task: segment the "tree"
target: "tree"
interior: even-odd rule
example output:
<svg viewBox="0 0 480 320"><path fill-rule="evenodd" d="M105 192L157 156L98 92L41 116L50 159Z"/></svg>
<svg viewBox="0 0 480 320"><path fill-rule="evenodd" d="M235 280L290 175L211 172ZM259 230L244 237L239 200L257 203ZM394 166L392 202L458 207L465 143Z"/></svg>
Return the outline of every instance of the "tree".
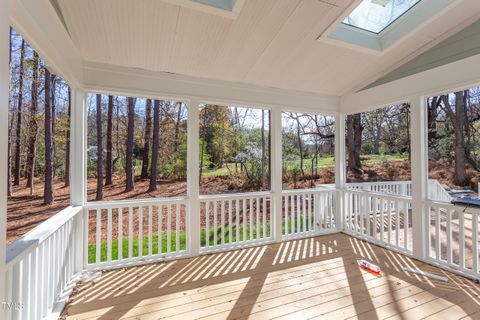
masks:
<svg viewBox="0 0 480 320"><path fill-rule="evenodd" d="M30 116L29 122L28 145L28 149L26 167L27 185L30 189L30 194L33 195L34 173L35 169L36 153L36 144L38 128L37 120L38 98L38 70L39 58L38 54L34 51L33 55L32 66L32 73L33 75L32 80L31 93Z"/></svg>
<svg viewBox="0 0 480 320"><path fill-rule="evenodd" d="M14 180L13 184L17 187L20 183L20 176L21 154L21 138L22 118L23 96L23 85L24 71L25 49L25 42L22 38L21 47L20 57L19 80L19 91L17 109L17 123L15 137L15 157L14 176Z"/></svg>
<svg viewBox="0 0 480 320"><path fill-rule="evenodd" d="M106 170L105 185L107 186L113 184L112 178L113 174L113 167L112 150L113 146L112 141L113 119L114 100L112 95L109 95L108 100L107 120L106 153Z"/></svg>
<svg viewBox="0 0 480 320"><path fill-rule="evenodd" d="M52 126L52 112L51 93L52 87L51 89L52 78L48 69L44 67L45 73L45 85L44 89L45 99L44 131L45 155L45 162L44 185L44 204L47 205L51 204L53 201L53 149Z"/></svg>
<svg viewBox="0 0 480 320"><path fill-rule="evenodd" d="M348 170L355 174L360 174L361 164L360 157L362 141L362 134L363 128L361 124L361 113L350 115L347 116L347 124L346 145L348 152Z"/></svg>
<svg viewBox="0 0 480 320"><path fill-rule="evenodd" d="M152 153L152 157L150 171L150 182L148 192L152 192L157 190L157 175L158 155L159 143L160 109L160 101L155 99L154 104L153 127L153 132Z"/></svg>
<svg viewBox="0 0 480 320"><path fill-rule="evenodd" d="M96 96L96 118L97 140L97 179L96 200L103 200L103 156L102 121L102 97L99 93Z"/></svg>
<svg viewBox="0 0 480 320"><path fill-rule="evenodd" d="M454 175L454 182L456 185L463 186L468 183L466 171L466 157L465 138L466 116L465 118L466 110L466 100L464 95L468 95L468 90L464 91L459 91L454 93L455 97L455 105L454 107L450 104L449 95L443 95L441 99L446 113L450 119L453 127L455 140L454 149L455 160Z"/></svg>
<svg viewBox="0 0 480 320"><path fill-rule="evenodd" d="M134 183L133 160L134 135L135 102L133 98L129 97L128 99L127 97L128 118L127 138L126 149L126 166L125 170L126 176L126 185L125 192L128 192L134 190Z"/></svg>
<svg viewBox="0 0 480 320"><path fill-rule="evenodd" d="M67 105L68 111L67 128L66 132L65 159L65 172L64 179L65 181L64 186L69 188L70 184L70 137L71 133L70 129L71 119L71 89L72 88L68 87L68 107Z"/></svg>
<svg viewBox="0 0 480 320"><path fill-rule="evenodd" d="M178 106L177 118L175 126L174 145L174 151L175 153L178 149L179 145L179 135L181 119L182 107L182 102L178 102L177 104Z"/></svg>
<svg viewBox="0 0 480 320"><path fill-rule="evenodd" d="M144 148L143 152L142 165L141 178L144 179L148 178L148 164L150 152L150 147L151 125L151 100L147 98L146 105L146 123L144 141Z"/></svg>

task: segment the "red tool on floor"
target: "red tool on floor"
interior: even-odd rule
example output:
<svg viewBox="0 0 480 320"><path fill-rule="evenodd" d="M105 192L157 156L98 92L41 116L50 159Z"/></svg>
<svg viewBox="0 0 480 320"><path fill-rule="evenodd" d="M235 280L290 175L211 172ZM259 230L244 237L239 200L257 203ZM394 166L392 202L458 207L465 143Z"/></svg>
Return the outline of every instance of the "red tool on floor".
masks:
<svg viewBox="0 0 480 320"><path fill-rule="evenodd" d="M362 259L358 261L360 268L361 268L375 275L380 276L381 274L381 269L377 265L373 264L368 261L364 259Z"/></svg>

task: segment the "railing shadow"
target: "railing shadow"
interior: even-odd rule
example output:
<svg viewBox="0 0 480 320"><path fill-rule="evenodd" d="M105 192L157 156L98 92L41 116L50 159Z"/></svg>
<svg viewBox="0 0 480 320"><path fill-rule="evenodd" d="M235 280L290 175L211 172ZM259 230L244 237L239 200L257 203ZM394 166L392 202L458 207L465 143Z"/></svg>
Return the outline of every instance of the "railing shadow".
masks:
<svg viewBox="0 0 480 320"><path fill-rule="evenodd" d="M83 284L66 311L73 319L77 316L105 319L118 319L125 316L132 317L148 314L153 317L188 317L188 313L195 312L195 317L209 317L213 311L220 318L233 319L247 317L253 313L260 312L273 316L281 310L282 305L265 305L267 299L262 292L263 287L275 285L274 278L282 279L291 285L306 281L304 277L324 278L336 278L338 274L346 280L346 286L339 292L334 280L326 284L327 298L321 299L300 285L297 294L305 295L305 312L321 314L322 306L328 299L342 300L345 306L329 312L342 312L348 307L359 319L376 319L376 306L369 292L371 277L356 266L356 259L365 258L378 262L384 271L385 281L379 279L386 288L384 294L390 295L396 313L403 312L395 298L396 283L397 279L429 291L453 303L447 294L455 291L465 293L465 298L479 306L480 288L471 282L388 250L342 234L331 235L279 243L150 265L106 272L98 282ZM404 271L407 266L442 273L450 278L451 282L446 284L409 274ZM289 297L291 291L278 287L275 295ZM307 268L296 268L308 265L312 266ZM178 301L186 302L183 307ZM314 280L311 285L318 285Z"/></svg>

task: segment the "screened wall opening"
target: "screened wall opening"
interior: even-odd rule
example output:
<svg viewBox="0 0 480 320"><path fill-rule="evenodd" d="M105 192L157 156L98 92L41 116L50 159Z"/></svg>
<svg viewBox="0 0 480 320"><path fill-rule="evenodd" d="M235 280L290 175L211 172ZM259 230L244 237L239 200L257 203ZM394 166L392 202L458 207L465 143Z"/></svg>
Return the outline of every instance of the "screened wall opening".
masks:
<svg viewBox="0 0 480 320"><path fill-rule="evenodd" d="M480 180L480 142L478 132L480 125L480 87L473 87L468 89L431 97L427 99L427 118L428 168L429 179L437 181L441 187L429 184L428 194L430 199L449 202L453 198L464 196L478 196L478 184ZM443 190L443 192L437 192L437 190Z"/></svg>
<svg viewBox="0 0 480 320"><path fill-rule="evenodd" d="M261 191L270 190L270 110L248 107L226 106L209 104L200 105L200 139L199 143L200 153L200 194L216 194Z"/></svg>
<svg viewBox="0 0 480 320"><path fill-rule="evenodd" d="M346 120L346 150L347 172L347 183L402 181L411 181L410 146L410 107L407 103L385 107L372 111L347 115Z"/></svg>
<svg viewBox="0 0 480 320"><path fill-rule="evenodd" d="M179 101L161 100L97 94L90 93L87 100L88 108L88 146L87 155L88 201L169 197L186 196L187 123L187 109L185 104Z"/></svg>
<svg viewBox="0 0 480 320"><path fill-rule="evenodd" d="M50 71L49 67L34 49L25 41L23 37L12 28L10 32L11 47L10 54L10 103L8 115L9 120L8 207L7 217L8 221L7 243L12 242L50 217L70 205L70 131L71 93L69 85L59 76Z"/></svg>
<svg viewBox="0 0 480 320"><path fill-rule="evenodd" d="M294 189L311 188L321 184L335 184L335 160L334 156L335 144L335 118L331 116L327 116L294 112L282 112L282 171L283 189Z"/></svg>

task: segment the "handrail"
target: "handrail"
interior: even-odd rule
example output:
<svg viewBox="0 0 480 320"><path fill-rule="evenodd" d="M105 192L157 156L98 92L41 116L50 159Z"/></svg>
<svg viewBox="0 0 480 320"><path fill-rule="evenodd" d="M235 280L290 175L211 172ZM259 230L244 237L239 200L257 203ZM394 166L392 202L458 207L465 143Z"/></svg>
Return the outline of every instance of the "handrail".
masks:
<svg viewBox="0 0 480 320"><path fill-rule="evenodd" d="M261 192L255 192L237 193L227 194L229 193L223 194L199 195L199 199L202 200L210 200L231 198L238 199L248 198L262 196L270 196L274 194L273 192L269 191L265 191Z"/></svg>
<svg viewBox="0 0 480 320"><path fill-rule="evenodd" d="M27 255L67 222L73 218L79 213L83 211L82 206L69 206L40 224L20 238L9 244L6 249L6 263L8 267L14 264L22 258Z"/></svg>
<svg viewBox="0 0 480 320"><path fill-rule="evenodd" d="M349 189L344 191L347 193L352 193L367 195L372 195L378 198L381 198L389 200L411 200L412 198L411 196L399 195L391 194L387 194L379 192L370 191L353 189Z"/></svg>
<svg viewBox="0 0 480 320"><path fill-rule="evenodd" d="M434 207L439 208L447 208L458 211L465 211L465 213L471 213L466 210L472 211L476 213L480 213L480 208L468 206L468 205L463 206L461 205L454 204L447 202L429 200L424 201L425 205Z"/></svg>
<svg viewBox="0 0 480 320"><path fill-rule="evenodd" d="M189 197L174 197L170 198L161 198L143 199L113 200L93 202L87 202L84 206L85 209L92 209L90 210L99 209L104 209L120 207L124 207L135 206L135 207L142 206L156 205L176 203L183 203L189 200Z"/></svg>

